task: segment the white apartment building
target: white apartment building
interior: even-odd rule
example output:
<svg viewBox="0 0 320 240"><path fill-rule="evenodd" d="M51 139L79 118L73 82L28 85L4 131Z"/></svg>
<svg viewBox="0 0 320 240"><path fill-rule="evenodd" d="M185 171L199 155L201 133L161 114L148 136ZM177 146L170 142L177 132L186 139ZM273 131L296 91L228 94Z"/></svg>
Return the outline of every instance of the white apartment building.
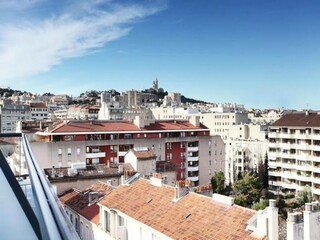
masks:
<svg viewBox="0 0 320 240"><path fill-rule="evenodd" d="M231 134L230 129L233 125L238 125L242 124L249 123L248 117L248 113L240 113L236 112L232 113L228 112L230 113L204 113L199 115L201 123L202 123L210 129L210 134L213 135L219 135L221 136L223 140L228 140Z"/></svg>
<svg viewBox="0 0 320 240"><path fill-rule="evenodd" d="M305 112L300 112L288 113L271 125L269 129L269 149L268 153L269 161L269 184L274 191L291 192L300 191L307 185L311 188L313 195L318 200L320 196L320 116L319 112L313 112L307 111Z"/></svg>
<svg viewBox="0 0 320 240"><path fill-rule="evenodd" d="M48 108L45 103L37 102L33 102L35 103L30 103L30 115L32 120L47 120L48 118Z"/></svg>
<svg viewBox="0 0 320 240"><path fill-rule="evenodd" d="M16 132L16 123L21 120L30 120L30 106L28 105L7 104L6 104L2 105L0 105L0 113L1 119L0 117L1 125L1 132L4 133L12 132Z"/></svg>
<svg viewBox="0 0 320 240"><path fill-rule="evenodd" d="M166 107L162 106L160 107L150 108L151 111L155 119L160 120L171 119L181 119L179 120L185 119L189 119L190 116L197 114L199 114L199 108L195 107Z"/></svg>
<svg viewBox="0 0 320 240"><path fill-rule="evenodd" d="M213 112L220 113L237 112L245 112L245 109L243 104L229 103L225 103L221 104L215 104L215 106L210 108L210 111Z"/></svg>

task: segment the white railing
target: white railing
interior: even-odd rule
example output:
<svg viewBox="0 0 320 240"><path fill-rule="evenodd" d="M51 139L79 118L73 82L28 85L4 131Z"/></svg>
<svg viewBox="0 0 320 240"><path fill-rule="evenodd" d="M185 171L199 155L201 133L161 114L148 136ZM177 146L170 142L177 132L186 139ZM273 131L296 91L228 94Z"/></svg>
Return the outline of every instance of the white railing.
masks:
<svg viewBox="0 0 320 240"><path fill-rule="evenodd" d="M199 151L199 147L197 146L193 147L188 147L187 150L189 152L195 152Z"/></svg>
<svg viewBox="0 0 320 240"><path fill-rule="evenodd" d="M100 152L96 153L86 153L86 158L96 158L105 157L106 155L106 153L104 152Z"/></svg>
<svg viewBox="0 0 320 240"><path fill-rule="evenodd" d="M199 161L199 157L198 156L194 157L190 156L187 156L187 160L190 161Z"/></svg>
<svg viewBox="0 0 320 240"><path fill-rule="evenodd" d="M199 177L197 176L192 176L194 177L189 177L187 178L194 182L197 181L199 181Z"/></svg>
<svg viewBox="0 0 320 240"><path fill-rule="evenodd" d="M195 171L199 171L199 167L198 166L190 167L188 166L187 170L190 172Z"/></svg>

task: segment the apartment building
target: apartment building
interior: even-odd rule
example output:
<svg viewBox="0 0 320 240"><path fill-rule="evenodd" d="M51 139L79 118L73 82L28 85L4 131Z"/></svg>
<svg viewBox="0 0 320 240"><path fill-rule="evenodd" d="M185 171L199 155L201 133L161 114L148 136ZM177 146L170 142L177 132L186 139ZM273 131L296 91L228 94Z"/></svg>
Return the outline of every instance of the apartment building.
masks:
<svg viewBox="0 0 320 240"><path fill-rule="evenodd" d="M195 107L169 107L159 106L161 107L150 108L151 111L155 119L161 120L176 119L187 119L191 116L197 114L199 114L199 108Z"/></svg>
<svg viewBox="0 0 320 240"><path fill-rule="evenodd" d="M203 124L209 128L210 128L211 135L220 135L224 141L225 140L228 139L231 133L230 132L230 127L234 125L238 125L246 123L249 123L248 117L248 113L232 112L229 112L225 113L206 113L200 114L200 120Z"/></svg>
<svg viewBox="0 0 320 240"><path fill-rule="evenodd" d="M3 104L5 105L0 105L0 110L1 132L3 133L16 132L16 124L18 121L25 120L30 120L30 106L28 105L8 104Z"/></svg>
<svg viewBox="0 0 320 240"><path fill-rule="evenodd" d="M244 172L253 170L258 171L258 167L260 163L264 161L265 155L268 150L267 127L266 125L260 125L254 124L248 123L250 124L244 124L234 125L230 126L229 131L229 138L225 140L226 162L226 183L233 183L237 178L238 174Z"/></svg>
<svg viewBox="0 0 320 240"><path fill-rule="evenodd" d="M47 120L48 118L48 112L49 114L48 108L46 104L41 102L33 102L35 103L30 103L30 115L32 120Z"/></svg>
<svg viewBox="0 0 320 240"><path fill-rule="evenodd" d="M320 113L307 111L305 112L298 112L288 113L272 124L269 129L269 149L268 153L269 161L269 184L274 191L291 192L301 191L307 185L311 188L313 195L316 199L319 199L320 193Z"/></svg>
<svg viewBox="0 0 320 240"><path fill-rule="evenodd" d="M134 122L128 121L77 121L63 122L50 129L37 133L38 141L32 142L32 147L35 155L41 160L40 164L42 168L51 168L52 166L69 167L73 164L80 163L87 165L95 164L124 163L124 157L130 149L144 147L152 149L157 157L157 161L168 161L177 165L176 172L177 176L177 180L189 178L194 186L208 184L212 174L215 170L214 168L212 152L214 151L213 138L209 134L209 129L199 123L199 119L195 117L190 119L190 121L162 121L148 120L138 117Z"/></svg>

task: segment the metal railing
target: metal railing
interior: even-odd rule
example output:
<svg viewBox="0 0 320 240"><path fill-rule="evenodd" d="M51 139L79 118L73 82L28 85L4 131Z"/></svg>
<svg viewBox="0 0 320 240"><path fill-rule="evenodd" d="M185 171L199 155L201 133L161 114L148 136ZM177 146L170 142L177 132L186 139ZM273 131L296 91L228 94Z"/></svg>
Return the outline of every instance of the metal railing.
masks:
<svg viewBox="0 0 320 240"><path fill-rule="evenodd" d="M36 222L34 229L35 232L40 232L37 237L40 239L50 239L54 240L59 239L80 239L68 217L60 201L57 196L53 187L45 175L43 170L39 166L31 150L27 137L21 133L14 133L10 134L0 134L0 137L22 137L22 146L27 164L35 206L32 209L37 220L31 219ZM23 207L29 204L26 208L30 208L29 202L25 200Z"/></svg>

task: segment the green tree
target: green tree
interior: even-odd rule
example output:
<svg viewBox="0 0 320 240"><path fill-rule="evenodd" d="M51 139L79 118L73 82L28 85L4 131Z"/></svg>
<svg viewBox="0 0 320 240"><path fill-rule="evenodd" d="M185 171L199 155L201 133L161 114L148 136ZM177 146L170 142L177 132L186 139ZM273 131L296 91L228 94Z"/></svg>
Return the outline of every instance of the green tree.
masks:
<svg viewBox="0 0 320 240"><path fill-rule="evenodd" d="M296 197L296 201L299 206L301 206L305 204L305 203L312 202L313 199L312 196L311 188L308 186L307 186L302 189L302 190L297 192Z"/></svg>
<svg viewBox="0 0 320 240"><path fill-rule="evenodd" d="M268 188L269 186L269 174L268 159L268 155L266 151L264 163L263 176L263 186L264 188Z"/></svg>
<svg viewBox="0 0 320 240"><path fill-rule="evenodd" d="M256 210L256 211L265 209L268 205L268 200L266 199L260 198L259 202L257 202L252 205L252 209Z"/></svg>
<svg viewBox="0 0 320 240"><path fill-rule="evenodd" d="M225 186L224 187L225 182L224 173L221 171L220 171L216 173L215 174L211 179L212 189L214 194L215 193L222 194L224 192Z"/></svg>
<svg viewBox="0 0 320 240"><path fill-rule="evenodd" d="M249 173L246 173L243 177L242 179L236 181L233 185L233 194L235 198L235 203L242 206L247 207L251 207L254 202L258 202L260 197L260 193L262 188L261 183L259 180L259 178Z"/></svg>

